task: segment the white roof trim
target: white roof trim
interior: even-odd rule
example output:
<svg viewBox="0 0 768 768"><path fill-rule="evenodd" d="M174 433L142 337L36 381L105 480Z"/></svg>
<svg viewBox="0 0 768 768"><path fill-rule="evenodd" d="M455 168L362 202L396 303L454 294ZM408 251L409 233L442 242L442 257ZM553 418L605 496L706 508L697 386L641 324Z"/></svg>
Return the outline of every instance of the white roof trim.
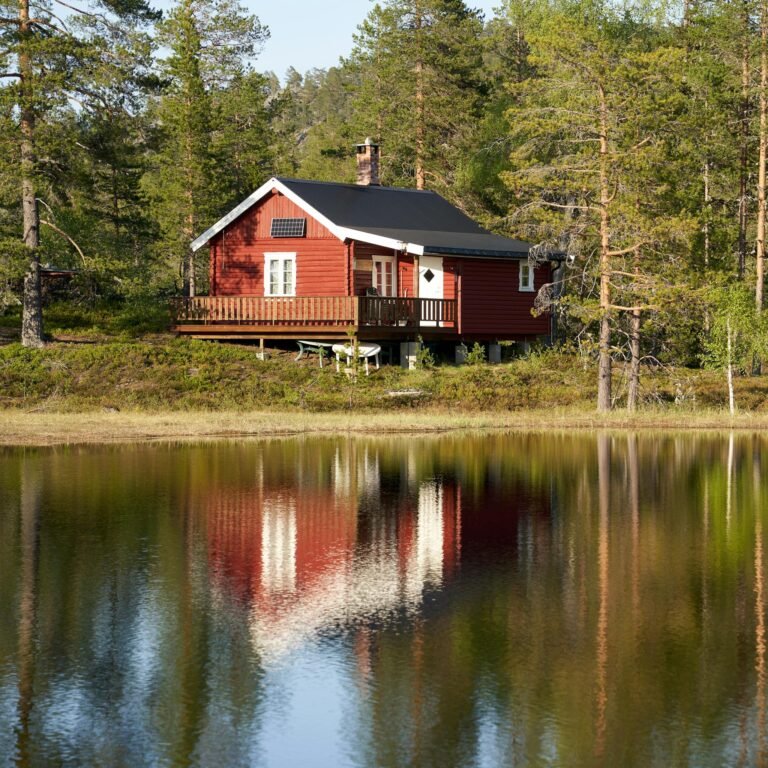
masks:
<svg viewBox="0 0 768 768"><path fill-rule="evenodd" d="M307 203L277 179L273 177L255 191L191 243L190 247L192 251L196 251L256 203L262 199L273 190L277 190L294 203L305 212L328 229L341 240L345 240L344 229L339 227Z"/></svg>
<svg viewBox="0 0 768 768"><path fill-rule="evenodd" d="M277 180L272 178L260 187L233 209L193 241L190 245L191 251L196 251L249 208L273 189Z"/></svg>
<svg viewBox="0 0 768 768"><path fill-rule="evenodd" d="M424 251L424 246L417 244L404 242L396 239L370 233L360 230L341 227L337 227L337 235L342 239L356 240L362 242L416 255L423 255Z"/></svg>

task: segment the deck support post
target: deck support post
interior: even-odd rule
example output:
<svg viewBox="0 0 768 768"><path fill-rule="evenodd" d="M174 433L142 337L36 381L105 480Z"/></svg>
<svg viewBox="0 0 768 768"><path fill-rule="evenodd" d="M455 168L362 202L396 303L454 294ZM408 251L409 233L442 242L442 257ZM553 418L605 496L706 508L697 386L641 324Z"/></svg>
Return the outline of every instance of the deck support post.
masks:
<svg viewBox="0 0 768 768"><path fill-rule="evenodd" d="M266 359L265 344L265 340L262 336L259 340L259 351L257 354L258 359L262 361Z"/></svg>
<svg viewBox="0 0 768 768"><path fill-rule="evenodd" d="M488 350L488 362L492 364L496 364L501 363L501 345L497 342L490 342Z"/></svg>
<svg viewBox="0 0 768 768"><path fill-rule="evenodd" d="M400 367L409 370L415 370L417 366L418 354L421 346L419 342L406 341L400 343Z"/></svg>
<svg viewBox="0 0 768 768"><path fill-rule="evenodd" d="M466 345L463 342L456 345L455 350L455 361L456 365L461 365L465 363L468 350Z"/></svg>

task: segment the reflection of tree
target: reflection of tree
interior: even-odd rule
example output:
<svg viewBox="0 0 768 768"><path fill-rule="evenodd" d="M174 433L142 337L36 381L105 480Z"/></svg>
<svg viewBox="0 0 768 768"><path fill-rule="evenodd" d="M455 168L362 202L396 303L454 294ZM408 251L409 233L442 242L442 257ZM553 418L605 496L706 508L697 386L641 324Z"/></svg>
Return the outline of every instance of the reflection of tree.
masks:
<svg viewBox="0 0 768 768"><path fill-rule="evenodd" d="M632 614L636 622L639 618L640 600L639 584L640 564L640 550L639 546L640 524L639 473L637 436L634 432L627 436L627 456L629 493L631 516L631 535L632 547L631 552L632 574Z"/></svg>
<svg viewBox="0 0 768 768"><path fill-rule="evenodd" d="M765 734L766 654L763 545L762 518L762 505L758 502L755 511L754 536L754 584L755 606L755 651L757 730L757 763L761 766L765 764ZM756 497L759 501L761 488L760 446L753 443L753 489Z"/></svg>
<svg viewBox="0 0 768 768"><path fill-rule="evenodd" d="M493 701L491 722L508 724L497 733L498 764L536 764L555 754L566 764L591 765L602 734L604 761L616 764L651 764L653 755L696 754L704 765L723 765L738 738L740 713L751 712L741 694L754 689L756 670L744 664L745 643L754 644L759 661L761 625L743 599L746 586L760 587L753 559L763 557L754 528L764 490L747 488L744 455L750 449L747 440L709 437L691 439L630 436L623 442L600 439L574 438L557 444L561 459L550 464L559 504L557 519L541 518L523 504L510 557L504 559L490 541L483 549L482 587L453 591L450 617L427 616L420 630L423 701L427 712L451 712L451 716L426 718L418 741L424 754L438 755L445 765L462 753L467 764L488 746L487 707ZM409 640L382 633L372 673L380 688L368 733L377 734L399 708L408 711L405 689L415 684L406 654ZM475 527L502 531L509 517L496 517L500 503L474 455L470 483L462 487L463 522L470 516ZM497 464L525 466L523 454L496 444ZM542 438L543 452L525 442L534 467L550 454L549 438ZM413 743L413 718L404 723L400 749ZM585 692L593 690L597 679L598 710L585 708ZM747 727L745 764L753 764L755 744ZM397 748L393 742L381 756L380 764L393 764ZM440 675L469 683L442 689ZM459 457L452 471L462 472L467 460ZM462 574L480 575L464 561ZM503 471L495 473L499 483L509 479ZM443 668L430 675L431 664Z"/></svg>
<svg viewBox="0 0 768 768"><path fill-rule="evenodd" d="M34 455L21 459L20 535L20 571L19 578L20 588L18 634L18 714L16 760L18 765L29 765L31 761L31 714L34 702L35 642L38 606L37 587L40 543L39 538L40 510L42 494L43 470L41 462Z"/></svg>
<svg viewBox="0 0 768 768"><path fill-rule="evenodd" d="M599 529L598 538L598 584L599 602L596 645L597 661L597 711L595 733L595 755L602 758L605 745L607 707L608 703L607 680L608 654L608 628L609 552L609 541L610 473L610 438L602 432L597 438L598 464Z"/></svg>

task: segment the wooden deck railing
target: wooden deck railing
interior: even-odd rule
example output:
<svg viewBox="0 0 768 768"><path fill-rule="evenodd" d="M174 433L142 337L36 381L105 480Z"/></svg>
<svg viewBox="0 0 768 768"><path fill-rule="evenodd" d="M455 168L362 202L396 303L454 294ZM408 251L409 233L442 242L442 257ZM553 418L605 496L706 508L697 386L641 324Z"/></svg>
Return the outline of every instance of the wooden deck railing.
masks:
<svg viewBox="0 0 768 768"><path fill-rule="evenodd" d="M357 297L261 297L241 296L237 297L209 296L175 299L172 304L172 313L176 323L205 324L225 323L232 324L319 325L333 325L346 326L357 325Z"/></svg>
<svg viewBox="0 0 768 768"><path fill-rule="evenodd" d="M388 297L249 297L200 296L192 298L179 298L172 301L172 316L176 324L212 325L216 324L321 326L355 327L366 326L415 328L424 325L444 327L456 327L458 303L454 300Z"/></svg>
<svg viewBox="0 0 768 768"><path fill-rule="evenodd" d="M414 327L426 324L444 327L454 327L456 320L456 301L440 299L387 297L359 297L360 307L358 315L360 326L374 326L391 327L395 326Z"/></svg>

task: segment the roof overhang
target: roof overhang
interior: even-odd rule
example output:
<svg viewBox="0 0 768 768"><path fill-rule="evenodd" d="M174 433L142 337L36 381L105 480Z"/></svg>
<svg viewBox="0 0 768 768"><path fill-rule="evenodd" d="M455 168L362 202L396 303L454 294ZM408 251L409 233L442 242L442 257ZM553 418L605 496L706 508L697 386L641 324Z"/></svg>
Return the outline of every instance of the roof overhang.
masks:
<svg viewBox="0 0 768 768"><path fill-rule="evenodd" d="M529 258L529 253L521 251L499 251L455 248L439 246L424 246L423 251L424 255L432 255L439 256L452 255L464 258L505 259L516 259L521 260ZM556 262L561 262L567 259L566 254L558 252L547 252L538 256L537 260L541 261Z"/></svg>
<svg viewBox="0 0 768 768"><path fill-rule="evenodd" d="M401 252L419 256L424 254L424 246L364 231L350 228L338 227L338 232L341 239L346 240L353 240L394 250Z"/></svg>
<svg viewBox="0 0 768 768"><path fill-rule="evenodd" d="M453 248L446 246L425 246L424 253L428 255L434 255L438 256L447 255L451 255L469 258L488 258L511 259L528 259L528 253L520 251L503 251L472 249Z"/></svg>

